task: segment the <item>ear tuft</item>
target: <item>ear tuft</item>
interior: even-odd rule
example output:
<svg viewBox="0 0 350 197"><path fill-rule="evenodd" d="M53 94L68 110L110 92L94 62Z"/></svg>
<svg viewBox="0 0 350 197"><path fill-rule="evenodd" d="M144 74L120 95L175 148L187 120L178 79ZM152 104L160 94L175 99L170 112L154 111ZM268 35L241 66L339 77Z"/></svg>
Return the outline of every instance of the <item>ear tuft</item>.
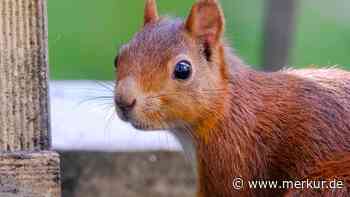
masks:
<svg viewBox="0 0 350 197"><path fill-rule="evenodd" d="M156 0L146 0L146 3L144 13L144 25L148 24L149 23L153 23L158 21L159 20L159 16L158 14Z"/></svg>
<svg viewBox="0 0 350 197"><path fill-rule="evenodd" d="M186 22L186 28L189 33L193 36L202 40L206 43L210 45L214 45L219 42L221 38L224 31L225 21L223 12L217 0L198 0L193 6L190 14Z"/></svg>

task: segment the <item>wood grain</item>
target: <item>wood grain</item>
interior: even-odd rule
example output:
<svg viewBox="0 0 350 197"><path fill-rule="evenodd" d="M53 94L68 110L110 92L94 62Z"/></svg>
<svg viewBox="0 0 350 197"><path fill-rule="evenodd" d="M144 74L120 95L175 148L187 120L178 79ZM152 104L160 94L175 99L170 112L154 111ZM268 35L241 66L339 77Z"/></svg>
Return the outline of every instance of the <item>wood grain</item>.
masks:
<svg viewBox="0 0 350 197"><path fill-rule="evenodd" d="M0 196L3 197L59 197L61 192L60 185L60 179L59 156L57 153L51 152L32 152L34 153L22 152L16 153L2 154L0 158Z"/></svg>
<svg viewBox="0 0 350 197"><path fill-rule="evenodd" d="M49 116L48 81L48 60L47 25L46 0L0 0L0 154L0 197L60 197L60 181L59 156L57 153L49 151L51 146Z"/></svg>
<svg viewBox="0 0 350 197"><path fill-rule="evenodd" d="M1 0L0 3L0 137L0 151L23 151L44 150L50 147L49 123L48 82L47 40L46 5L46 0Z"/></svg>

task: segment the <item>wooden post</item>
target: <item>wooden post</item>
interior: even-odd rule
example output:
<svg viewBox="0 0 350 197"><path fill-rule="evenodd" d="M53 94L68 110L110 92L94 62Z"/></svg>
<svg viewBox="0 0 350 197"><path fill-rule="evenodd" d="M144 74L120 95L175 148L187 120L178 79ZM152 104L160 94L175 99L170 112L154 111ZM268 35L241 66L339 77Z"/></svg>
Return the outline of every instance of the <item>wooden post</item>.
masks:
<svg viewBox="0 0 350 197"><path fill-rule="evenodd" d="M0 197L60 197L60 178L59 155L51 150L49 116L48 87L48 63L47 52L48 48L47 37L47 27L46 0L0 0Z"/></svg>
<svg viewBox="0 0 350 197"><path fill-rule="evenodd" d="M262 53L263 59L263 69L267 71L275 71L287 66L288 62L289 55L292 44L293 36L295 28L295 19L296 11L298 0L268 0L267 5L265 22L264 31L264 44Z"/></svg>

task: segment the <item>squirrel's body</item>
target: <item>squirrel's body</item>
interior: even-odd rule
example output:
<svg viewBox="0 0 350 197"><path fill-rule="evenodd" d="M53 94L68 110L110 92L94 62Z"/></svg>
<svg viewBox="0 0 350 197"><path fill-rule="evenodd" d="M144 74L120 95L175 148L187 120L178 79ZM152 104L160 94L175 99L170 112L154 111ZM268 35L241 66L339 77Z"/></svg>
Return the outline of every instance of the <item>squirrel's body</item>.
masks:
<svg viewBox="0 0 350 197"><path fill-rule="evenodd" d="M350 176L350 164L339 159L340 155L347 155L350 151L350 73L336 68L321 69L288 70L272 73L267 73L255 71L244 64L231 50L222 39L224 28L223 14L216 0L200 0L194 5L186 22L179 20L159 19L154 0L147 0L145 12L145 26L134 38L131 42L122 48L116 62L118 66L118 83L116 89L116 100L117 110L121 118L132 123L137 128L145 130L166 129L172 131L179 137L195 160L198 176L198 197L263 196L281 196L287 194L288 188L272 189L249 189L247 182L260 180L283 181L300 181L316 174L325 179L336 178L347 181ZM246 181L243 190L235 190L231 184L236 177ZM315 196L315 190L303 191L305 196ZM340 195L350 195L345 189L335 191ZM289 196L298 195L299 190L288 192ZM336 190L321 190L325 195ZM345 171L334 171L342 167ZM327 164L335 161L334 165Z"/></svg>
<svg viewBox="0 0 350 197"><path fill-rule="evenodd" d="M274 180L287 181L302 180L315 170L315 166L320 162L332 160L340 154L350 151L350 73L335 69L303 70L292 70L273 73L261 73L242 67L240 72L231 75L231 84L230 95L224 103L231 103L221 111L215 112L223 117L214 128L207 132L210 136L208 142L201 143L197 149L198 159L197 163L200 179L200 185L205 187L201 188L205 194L217 194L212 196L233 196L239 192L242 196L242 191L233 189L227 185L238 177L244 180ZM259 196L277 196L279 190L246 190L247 196L254 196L260 194ZM349 177L350 171L339 166ZM286 190L280 190L281 194Z"/></svg>
<svg viewBox="0 0 350 197"><path fill-rule="evenodd" d="M215 127L204 131L208 141L194 140L202 143L196 144L197 164L198 172L202 193L212 196L233 196L238 193L242 195L242 191L232 189L229 184L236 178L241 178L245 180L272 180L287 181L302 180L315 170L315 166L320 162L332 160L338 156L350 151L350 73L335 68L321 69L286 70L274 73L257 72L243 65L227 65L232 68L228 76L230 84L228 95L220 98L225 106L219 111L213 113L220 117ZM245 194L250 197L259 194L263 196L276 196L280 191L282 195L286 190L247 190ZM200 133L202 129L193 132Z"/></svg>

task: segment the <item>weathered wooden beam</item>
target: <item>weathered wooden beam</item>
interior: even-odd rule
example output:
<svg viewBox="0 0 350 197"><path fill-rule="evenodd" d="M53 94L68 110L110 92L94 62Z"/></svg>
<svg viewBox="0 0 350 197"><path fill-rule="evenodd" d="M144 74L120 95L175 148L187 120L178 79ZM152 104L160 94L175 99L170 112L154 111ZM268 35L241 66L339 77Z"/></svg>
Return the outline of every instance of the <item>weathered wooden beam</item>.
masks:
<svg viewBox="0 0 350 197"><path fill-rule="evenodd" d="M45 8L45 0L0 0L0 7L0 96L0 125L1 131L0 150L5 151L38 150L43 150L49 148L50 142L49 136L48 113L48 101L47 86L48 82L47 69L47 38Z"/></svg>
<svg viewBox="0 0 350 197"><path fill-rule="evenodd" d="M20 153L12 153L2 154L0 158L0 197L56 197L60 196L60 179L59 158L58 154L51 152L43 152L36 152L30 153L26 152Z"/></svg>
<svg viewBox="0 0 350 197"><path fill-rule="evenodd" d="M56 153L49 151L51 146L49 116L48 81L48 64L47 53L48 55L46 0L0 0L0 154L0 197L12 196L29 197L56 197L60 196L60 184L59 157Z"/></svg>

